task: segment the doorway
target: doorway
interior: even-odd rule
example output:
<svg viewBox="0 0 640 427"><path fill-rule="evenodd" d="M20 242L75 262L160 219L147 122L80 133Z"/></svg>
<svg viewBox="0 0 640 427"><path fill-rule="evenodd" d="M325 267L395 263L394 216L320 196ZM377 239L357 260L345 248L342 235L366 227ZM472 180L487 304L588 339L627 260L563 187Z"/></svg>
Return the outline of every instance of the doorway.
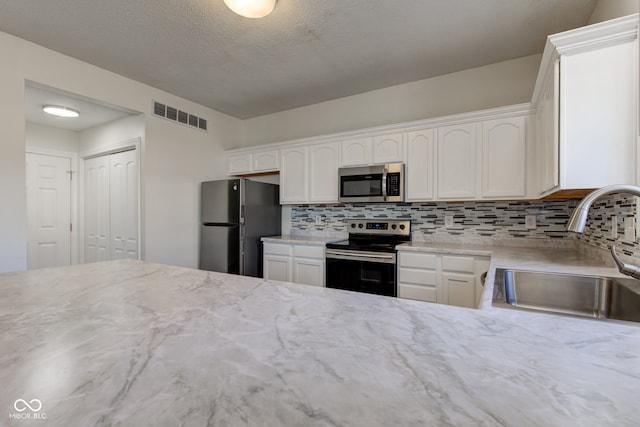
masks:
<svg viewBox="0 0 640 427"><path fill-rule="evenodd" d="M140 191L140 152L144 137L145 121L143 114L33 82L25 81L25 152L27 164L27 269L61 266L105 259L128 258L141 258ZM94 201L87 192L85 165L100 157L108 159L108 190L106 202L102 199L100 206L91 205ZM49 116L43 112L42 105L64 105L80 112L80 117L70 120ZM84 220L96 218L87 212L99 212L100 225L109 224L108 229L102 228L97 234L91 229L92 236L108 239L106 243L88 245L89 237L85 232L91 228Z"/></svg>

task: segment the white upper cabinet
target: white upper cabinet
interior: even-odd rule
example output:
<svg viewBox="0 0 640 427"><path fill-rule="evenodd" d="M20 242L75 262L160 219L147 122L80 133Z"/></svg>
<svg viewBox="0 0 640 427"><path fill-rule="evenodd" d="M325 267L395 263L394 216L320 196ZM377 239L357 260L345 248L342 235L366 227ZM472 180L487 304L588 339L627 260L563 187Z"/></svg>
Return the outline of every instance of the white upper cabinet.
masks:
<svg viewBox="0 0 640 427"><path fill-rule="evenodd" d="M252 172L262 172L279 171L279 150L267 150L265 151L256 151L253 155L253 165Z"/></svg>
<svg viewBox="0 0 640 427"><path fill-rule="evenodd" d="M359 138L347 140L341 142L341 159L340 166L366 166L372 164L373 138L371 137L362 137L364 138Z"/></svg>
<svg viewBox="0 0 640 427"><path fill-rule="evenodd" d="M281 150L280 191L280 201L282 204L303 203L308 203L308 147L295 147Z"/></svg>
<svg viewBox="0 0 640 427"><path fill-rule="evenodd" d="M328 143L324 144L314 145L309 147L309 202L338 202L338 176L339 154L339 143Z"/></svg>
<svg viewBox="0 0 640 427"><path fill-rule="evenodd" d="M338 199L338 169L340 154L340 146L338 142L319 144L283 149L281 151L280 196L280 203L285 204L324 203L336 203Z"/></svg>
<svg viewBox="0 0 640 427"><path fill-rule="evenodd" d="M549 36L534 93L533 100L537 109L536 118L538 154L539 194L543 196L561 190L591 189L611 184L636 184L637 134L638 23L637 14Z"/></svg>
<svg viewBox="0 0 640 427"><path fill-rule="evenodd" d="M434 149L435 145L434 138L435 133L434 129L427 129L407 133L406 166L406 186L405 199L408 201L421 201L432 200L434 197L434 182L435 170Z"/></svg>
<svg viewBox="0 0 640 427"><path fill-rule="evenodd" d="M525 117L508 118L485 121L482 126L482 198L524 197L526 188L526 144Z"/></svg>
<svg viewBox="0 0 640 427"><path fill-rule="evenodd" d="M380 164L402 162L404 158L404 133L397 133L395 134L384 135L378 136L374 136L373 141L373 164Z"/></svg>
<svg viewBox="0 0 640 427"><path fill-rule="evenodd" d="M242 175L255 173L276 172L279 170L280 157L279 150L275 149L270 149L266 150L258 150L236 154L227 155L227 175Z"/></svg>
<svg viewBox="0 0 640 427"><path fill-rule="evenodd" d="M229 155L227 157L227 175L235 175L251 173L252 167L252 153L243 153L245 154Z"/></svg>
<svg viewBox="0 0 640 427"><path fill-rule="evenodd" d="M438 166L437 175L438 199L472 199L476 197L477 168L477 123L460 124L438 128L437 149Z"/></svg>
<svg viewBox="0 0 640 427"><path fill-rule="evenodd" d="M556 60L549 69L543 81L543 86L542 93L537 105L535 119L537 147L536 155L537 161L538 195L553 191L559 186L559 127L558 123L559 117L559 93L558 89L559 83L559 60Z"/></svg>

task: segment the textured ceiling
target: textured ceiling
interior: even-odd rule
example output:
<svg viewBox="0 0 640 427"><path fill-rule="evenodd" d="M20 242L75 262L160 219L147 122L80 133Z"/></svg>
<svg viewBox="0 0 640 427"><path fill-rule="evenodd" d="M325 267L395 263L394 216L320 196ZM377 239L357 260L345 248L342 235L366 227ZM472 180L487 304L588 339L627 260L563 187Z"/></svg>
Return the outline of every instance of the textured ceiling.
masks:
<svg viewBox="0 0 640 427"><path fill-rule="evenodd" d="M9 33L239 118L249 118L497 62L542 52L546 35L585 25L595 6L595 0L278 0L274 12L266 18L256 20L239 17L226 8L222 0L113 0L103 1L69 0L44 1L30 0L0 0L0 30Z"/></svg>

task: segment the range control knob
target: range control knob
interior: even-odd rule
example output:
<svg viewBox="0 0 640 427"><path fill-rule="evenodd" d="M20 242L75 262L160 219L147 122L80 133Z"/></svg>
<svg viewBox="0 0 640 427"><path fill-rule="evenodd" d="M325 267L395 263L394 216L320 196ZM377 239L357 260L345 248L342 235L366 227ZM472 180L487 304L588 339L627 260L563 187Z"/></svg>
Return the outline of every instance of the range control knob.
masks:
<svg viewBox="0 0 640 427"><path fill-rule="evenodd" d="M404 230L405 229L405 225L403 224L402 224L399 226L401 230Z"/></svg>
<svg viewBox="0 0 640 427"><path fill-rule="evenodd" d="M396 224L392 224L391 228L394 230L397 228Z"/></svg>
<svg viewBox="0 0 640 427"><path fill-rule="evenodd" d="M351 226L351 228L355 228L356 226L356 224L352 223Z"/></svg>
<svg viewBox="0 0 640 427"><path fill-rule="evenodd" d="M363 224L361 223L359 224L358 225L359 228L363 228Z"/></svg>

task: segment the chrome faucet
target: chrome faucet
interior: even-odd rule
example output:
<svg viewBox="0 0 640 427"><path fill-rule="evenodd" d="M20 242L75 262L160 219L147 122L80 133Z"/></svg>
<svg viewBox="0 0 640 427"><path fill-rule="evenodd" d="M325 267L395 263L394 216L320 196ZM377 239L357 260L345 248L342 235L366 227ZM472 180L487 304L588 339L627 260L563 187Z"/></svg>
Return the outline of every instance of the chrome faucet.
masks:
<svg viewBox="0 0 640 427"><path fill-rule="evenodd" d="M589 210L592 204L600 197L615 193L628 193L640 197L640 187L631 185L622 184L620 185L609 185L596 190L590 193L581 200L574 210L567 226L567 230L572 232L583 233L585 228ZM620 272L633 278L640 279L640 267L625 263L617 256L615 249L615 243L611 248L611 254Z"/></svg>

